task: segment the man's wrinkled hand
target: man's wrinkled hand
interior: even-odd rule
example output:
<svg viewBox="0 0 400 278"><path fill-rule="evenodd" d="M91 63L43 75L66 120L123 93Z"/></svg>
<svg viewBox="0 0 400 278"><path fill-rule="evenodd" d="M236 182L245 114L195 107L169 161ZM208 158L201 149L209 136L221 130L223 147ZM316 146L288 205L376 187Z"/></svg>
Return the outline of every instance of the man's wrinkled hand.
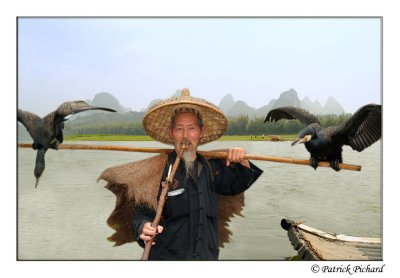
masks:
<svg viewBox="0 0 400 278"><path fill-rule="evenodd" d="M147 245L147 241L148 242L159 233L162 233L163 229L163 227L162 226L158 226L158 231L153 227L152 227L150 222L146 222L143 227L142 234L141 232L140 239L142 239ZM153 246L155 244L154 240L153 242Z"/></svg>
<svg viewBox="0 0 400 278"><path fill-rule="evenodd" d="M229 149L228 150L226 162L227 167L228 166L232 163L240 163L244 166L246 167L250 167L249 161L244 158L246 153L245 149L238 147L234 147Z"/></svg>

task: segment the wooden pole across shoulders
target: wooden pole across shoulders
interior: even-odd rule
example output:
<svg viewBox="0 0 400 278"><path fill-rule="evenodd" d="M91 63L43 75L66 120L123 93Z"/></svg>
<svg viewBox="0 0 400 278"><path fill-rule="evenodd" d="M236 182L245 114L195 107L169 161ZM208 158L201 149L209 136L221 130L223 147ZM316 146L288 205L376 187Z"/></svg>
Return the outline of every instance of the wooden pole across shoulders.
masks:
<svg viewBox="0 0 400 278"><path fill-rule="evenodd" d="M151 153L167 153L173 151L173 149L140 147L115 146L105 145L97 145L75 144L62 144L58 146L59 149L80 150L95 150L118 151L138 152ZM252 160L265 161L283 163L303 165L310 165L310 160L290 158L269 156L260 155L256 155L246 154L244 159ZM198 151L198 153L205 157L212 158L217 158L224 159L227 157L227 153L222 151ZM339 164L340 169L350 170L355 171L361 171L362 166L342 163ZM318 164L319 167L330 167L330 163L326 161L320 161ZM18 147L25 148L31 148L33 144L18 144Z"/></svg>

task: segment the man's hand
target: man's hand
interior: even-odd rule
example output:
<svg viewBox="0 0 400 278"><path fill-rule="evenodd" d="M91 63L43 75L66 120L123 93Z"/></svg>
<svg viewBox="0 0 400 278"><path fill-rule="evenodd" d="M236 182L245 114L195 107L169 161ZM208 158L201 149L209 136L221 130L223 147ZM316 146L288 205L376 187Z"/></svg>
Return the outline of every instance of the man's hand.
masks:
<svg viewBox="0 0 400 278"><path fill-rule="evenodd" d="M146 222L143 227L142 234L141 232L140 239L142 239L145 243L145 244L153 238L156 234L161 233L162 233L163 229L163 227L162 226L158 226L158 232L155 231L157 230L153 227L152 227L150 222ZM152 245L154 245L156 243L153 241Z"/></svg>
<svg viewBox="0 0 400 278"><path fill-rule="evenodd" d="M238 147L235 147L228 149L228 153L226 161L226 165L229 166L231 162L236 163L240 163L244 166L250 168L250 164L248 160L246 159L244 159L246 153L245 149Z"/></svg>

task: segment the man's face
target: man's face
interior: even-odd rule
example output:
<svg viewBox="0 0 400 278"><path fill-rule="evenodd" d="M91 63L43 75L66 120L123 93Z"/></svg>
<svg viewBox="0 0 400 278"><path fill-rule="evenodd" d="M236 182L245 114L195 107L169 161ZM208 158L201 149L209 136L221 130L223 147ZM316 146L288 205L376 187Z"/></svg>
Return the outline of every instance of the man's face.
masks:
<svg viewBox="0 0 400 278"><path fill-rule="evenodd" d="M181 143L182 144L184 140L190 142L186 147L189 152L195 152L200 140L204 134L204 127L200 128L197 115L190 113L180 113L175 116L174 126L170 129L170 135L173 140L174 145L177 152L179 152Z"/></svg>

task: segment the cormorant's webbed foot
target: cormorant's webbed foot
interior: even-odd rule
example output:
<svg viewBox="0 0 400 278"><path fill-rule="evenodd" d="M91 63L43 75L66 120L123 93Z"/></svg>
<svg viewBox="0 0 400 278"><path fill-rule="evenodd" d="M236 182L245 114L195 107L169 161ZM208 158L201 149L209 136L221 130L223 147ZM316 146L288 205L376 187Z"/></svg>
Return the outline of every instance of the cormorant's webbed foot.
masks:
<svg viewBox="0 0 400 278"><path fill-rule="evenodd" d="M339 164L340 162L337 158L336 160L330 161L330 164L331 168L335 170L335 171L339 171L341 170Z"/></svg>
<svg viewBox="0 0 400 278"><path fill-rule="evenodd" d="M319 160L314 157L310 157L310 163L311 167L312 167L316 170L318 166Z"/></svg>

